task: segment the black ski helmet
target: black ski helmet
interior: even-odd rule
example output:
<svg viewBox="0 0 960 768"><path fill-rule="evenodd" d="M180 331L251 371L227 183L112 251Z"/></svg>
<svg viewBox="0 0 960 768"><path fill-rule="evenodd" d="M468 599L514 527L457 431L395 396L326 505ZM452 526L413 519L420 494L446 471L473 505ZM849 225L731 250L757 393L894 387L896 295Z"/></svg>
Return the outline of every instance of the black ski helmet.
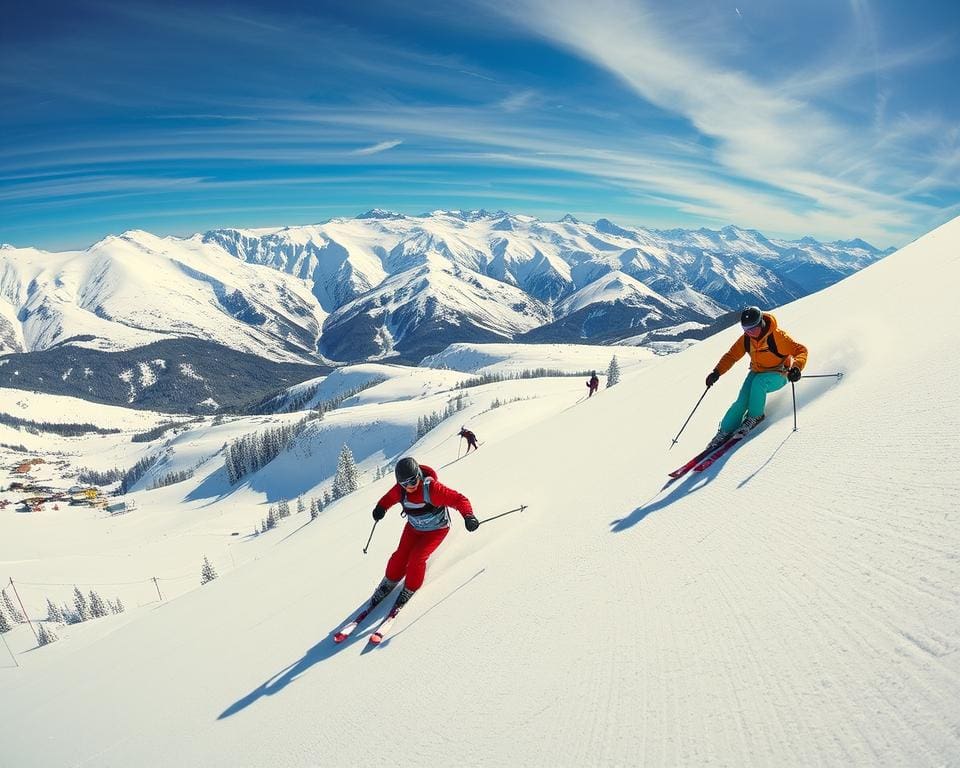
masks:
<svg viewBox="0 0 960 768"><path fill-rule="evenodd" d="M405 457L398 461L395 468L395 475L397 482L401 485L412 485L422 478L422 472L416 460L411 457Z"/></svg>
<svg viewBox="0 0 960 768"><path fill-rule="evenodd" d="M754 328L762 322L763 318L761 310L755 306L749 306L742 311L740 317L740 322L743 330L748 330Z"/></svg>

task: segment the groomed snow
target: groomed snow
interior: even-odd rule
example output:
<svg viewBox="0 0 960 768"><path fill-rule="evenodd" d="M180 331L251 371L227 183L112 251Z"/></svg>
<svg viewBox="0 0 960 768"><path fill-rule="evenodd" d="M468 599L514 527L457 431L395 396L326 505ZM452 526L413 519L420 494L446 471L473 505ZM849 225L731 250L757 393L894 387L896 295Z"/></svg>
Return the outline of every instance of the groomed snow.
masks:
<svg viewBox="0 0 960 768"><path fill-rule="evenodd" d="M0 667L0 736L5 758L20 766L379 766L780 765L935 766L955 764L960 753L960 464L955 458L960 426L960 357L955 352L960 218L832 288L775 311L782 326L811 349L807 374L845 371L843 380L807 378L796 384L799 429L794 431L789 387L770 397L766 427L711 470L659 492L667 473L706 442L746 373L743 361L711 390L672 452L667 447L705 387L702 379L737 336L728 331L672 356L626 370L621 383L584 402L579 378L563 391L536 389L539 379L486 385L482 398L510 395L520 383L535 397L469 416L483 443L477 453L456 461L456 423L429 434L412 452L470 498L481 520L524 503L528 509L467 533L458 522L431 561L427 582L401 615L384 644L368 653L365 630L338 647L331 635L372 591L404 525L395 508L375 530L367 556L360 552L371 530L370 510L390 481L373 482L333 505L308 526L295 519L244 551L237 568L219 559L220 579L168 601L63 630L61 641L36 651L23 625L6 634L20 667ZM142 529L124 545L132 559L187 523L238 514L323 472L311 455L290 452L242 489L225 496L210 473L166 489L170 508L124 515ZM364 405L382 410L383 439L396 439L417 400ZM94 526L72 540L76 552L102 563L103 530ZM0 564L17 580L25 557L8 551L0 535ZM21 522L5 511L0 533Z"/></svg>

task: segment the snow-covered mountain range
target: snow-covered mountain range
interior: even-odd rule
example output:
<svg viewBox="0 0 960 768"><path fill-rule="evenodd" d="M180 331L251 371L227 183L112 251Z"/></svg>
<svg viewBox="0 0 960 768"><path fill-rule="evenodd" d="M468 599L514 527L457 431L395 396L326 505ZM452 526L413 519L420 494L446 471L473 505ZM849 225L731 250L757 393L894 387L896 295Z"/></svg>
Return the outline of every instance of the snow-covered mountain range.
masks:
<svg viewBox="0 0 960 768"><path fill-rule="evenodd" d="M438 211L418 217L373 210L355 218L333 219L321 225L248 230L221 229L183 239L133 231L106 238L86 250L57 253L7 246L0 247L0 352L38 351L64 344L107 350L129 349L162 339L195 337L279 361L353 361L394 357L415 361L454 342L532 340L608 342L687 322L704 323L747 302L771 307L823 288L887 254L860 240L824 244L809 238L794 242L769 239L755 231L736 228L662 231L621 227L604 218L590 225L567 216L555 223L509 213Z"/></svg>
<svg viewBox="0 0 960 768"><path fill-rule="evenodd" d="M0 763L21 768L89 768L399 766L954 766L960 753L960 477L956 438L960 425L960 355L953 353L960 217L837 285L774 310L781 327L810 349L803 378L768 397L764 425L714 465L663 488L667 473L703 447L744 380L747 360L718 380L691 415L706 374L740 334L731 328L665 357L636 346L457 344L418 367L366 362L291 388L286 404L329 400L376 381L321 418L305 422L286 450L234 483L226 471L223 446L302 421L304 411L180 418L0 389L0 408L31 422L93 423L122 431L67 435L0 424L0 566L8 599L0 603L12 626L0 642ZM406 523L394 506L374 528L370 510L393 483L390 465L407 454L436 469L443 483L467 495L482 526L468 533L459 517L429 562L426 581L377 648L366 644L388 603L342 645L332 637L373 591ZM125 469L152 460L124 500L136 505L123 515L34 497L73 486L81 469ZM272 505L314 500L329 491L345 444L361 473L360 488L326 504L314 521L306 509L257 534ZM123 601L126 612L66 625L50 613L49 603L75 605L79 590ZM603 366L615 351L623 366L622 380L586 399L583 376L508 377L538 367L570 373ZM923 332L888 308L892 295L908 306L925 306ZM460 398L463 407L422 435L417 425ZM476 431L481 448L464 456L460 425ZM201 566L208 558L219 577L201 586ZM458 383L479 373L490 382L464 389ZM29 494L38 512L15 511ZM37 647L41 628L60 639ZM675 449L668 446L690 414ZM22 609L34 625L12 618Z"/></svg>

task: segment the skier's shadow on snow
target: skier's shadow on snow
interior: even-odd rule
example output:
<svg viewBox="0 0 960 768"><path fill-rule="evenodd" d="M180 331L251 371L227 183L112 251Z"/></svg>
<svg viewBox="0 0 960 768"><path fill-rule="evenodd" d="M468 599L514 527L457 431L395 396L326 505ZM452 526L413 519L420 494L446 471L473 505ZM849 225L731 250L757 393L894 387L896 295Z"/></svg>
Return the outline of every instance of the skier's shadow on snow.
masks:
<svg viewBox="0 0 960 768"><path fill-rule="evenodd" d="M445 464L437 468L439 469L443 469L463 460L476 453L476 448L471 452L460 456L456 459L450 461ZM483 445L483 441L478 444Z"/></svg>
<svg viewBox="0 0 960 768"><path fill-rule="evenodd" d="M281 692L288 685L298 678L314 665L325 660L341 650L343 646L334 645L333 637L337 630L332 630L329 635L307 650L303 657L266 681L257 688L231 705L218 716L217 720L223 720L243 710L264 696L271 696Z"/></svg>
<svg viewBox="0 0 960 768"><path fill-rule="evenodd" d="M720 458L708 469L695 475L689 474L676 482L668 494L660 498L663 489L657 492L650 500L638 507L625 517L613 520L610 524L612 533L620 533L639 523L649 515L669 506L678 500L687 496L711 482L728 458L730 453Z"/></svg>
<svg viewBox="0 0 960 768"><path fill-rule="evenodd" d="M363 642L366 646L362 653L385 647L392 638L388 637L378 646L367 644L367 632L357 631L341 643L337 645L333 639L340 629L340 624L328 633L328 635L306 651L303 657L279 672L245 696L239 699L220 714L217 719L223 720L242 711L262 697L275 695L297 679L314 665L326 660L356 643ZM481 568L477 573L428 608L408 625L394 635L399 636L427 614L483 573L485 569ZM379 608L370 614L361 627L374 628L387 613L389 600L385 599Z"/></svg>
<svg viewBox="0 0 960 768"><path fill-rule="evenodd" d="M571 405L561 411L561 413L565 412L571 409L580 403L588 400L588 396L583 396L578 400Z"/></svg>
<svg viewBox="0 0 960 768"><path fill-rule="evenodd" d="M408 624L401 630L389 635L378 645L369 645L360 653L366 653L389 646L390 642L410 629L429 613L466 586L472 581L485 572L485 568L481 568L480 570L444 597L437 601Z"/></svg>
<svg viewBox="0 0 960 768"><path fill-rule="evenodd" d="M667 507L680 499L690 495L712 482L725 464L737 451L729 451L717 460L707 469L698 473L689 473L670 486L672 490L661 498L658 498L666 488L662 488L654 496L627 516L611 522L611 532L618 533L628 529L639 523L650 514ZM741 488L768 465L793 433L791 432L762 464L737 486Z"/></svg>

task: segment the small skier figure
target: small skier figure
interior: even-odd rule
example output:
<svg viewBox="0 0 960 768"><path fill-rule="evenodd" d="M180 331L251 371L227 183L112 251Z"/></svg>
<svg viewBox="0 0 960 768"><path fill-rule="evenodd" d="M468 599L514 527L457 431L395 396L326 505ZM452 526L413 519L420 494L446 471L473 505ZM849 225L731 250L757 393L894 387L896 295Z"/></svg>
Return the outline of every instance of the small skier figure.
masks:
<svg viewBox="0 0 960 768"><path fill-rule="evenodd" d="M598 390L599 384L599 380L596 371L592 371L591 378L587 381L586 385L589 391L588 397L592 397L593 394Z"/></svg>
<svg viewBox="0 0 960 768"><path fill-rule="evenodd" d="M424 581L427 560L449 533L450 517L447 507L453 507L463 516L466 529L472 533L481 525L473 513L470 501L462 494L441 484L434 469L419 464L410 456L398 461L395 470L396 484L379 500L372 512L374 520L379 521L386 515L386 509L400 502L407 520L397 548L388 561L384 577L372 595L368 611L380 603L400 581L404 579L404 585L389 615L394 616L407 603Z"/></svg>
<svg viewBox="0 0 960 768"><path fill-rule="evenodd" d="M462 426L458 434L461 438L465 438L467 441L467 449L466 453L469 453L470 449L478 450L477 440L474 433Z"/></svg>
<svg viewBox="0 0 960 768"><path fill-rule="evenodd" d="M706 386L710 387L742 357L749 353L751 361L750 368L737 398L727 411L717 432L707 448L719 447L735 430L745 434L763 419L767 394L782 388L788 381L795 382L801 378L801 372L807 361L808 350L779 328L774 315L762 312L758 307L752 306L744 309L741 314L742 336L737 339L706 378Z"/></svg>

